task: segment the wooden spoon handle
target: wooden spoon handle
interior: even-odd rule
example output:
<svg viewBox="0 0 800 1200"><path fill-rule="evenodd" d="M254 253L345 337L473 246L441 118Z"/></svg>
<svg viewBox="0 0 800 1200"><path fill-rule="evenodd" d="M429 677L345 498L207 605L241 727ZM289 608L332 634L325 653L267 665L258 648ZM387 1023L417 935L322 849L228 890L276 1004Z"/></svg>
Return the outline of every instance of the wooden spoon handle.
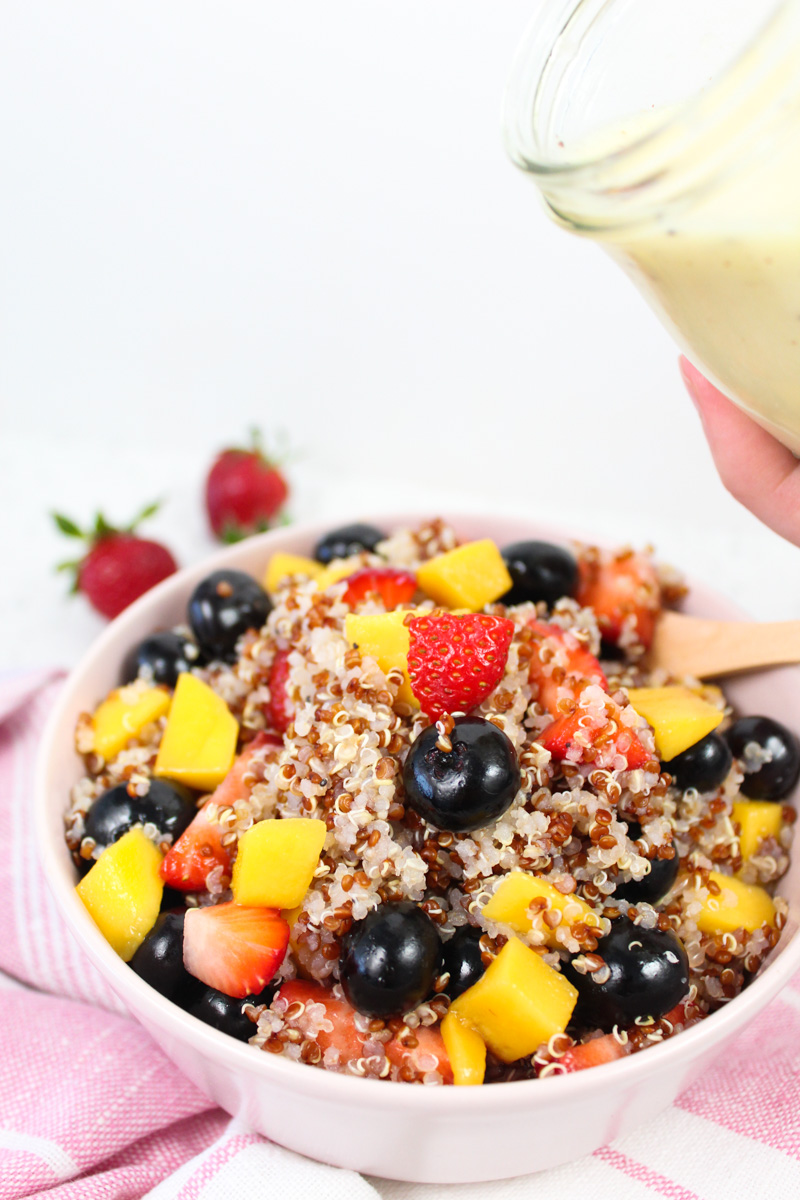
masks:
<svg viewBox="0 0 800 1200"><path fill-rule="evenodd" d="M800 621L772 623L742 622L723 622L687 616L678 613L666 612L659 618L649 659L651 667L661 667L676 675L690 675L703 679L766 666L800 663Z"/></svg>

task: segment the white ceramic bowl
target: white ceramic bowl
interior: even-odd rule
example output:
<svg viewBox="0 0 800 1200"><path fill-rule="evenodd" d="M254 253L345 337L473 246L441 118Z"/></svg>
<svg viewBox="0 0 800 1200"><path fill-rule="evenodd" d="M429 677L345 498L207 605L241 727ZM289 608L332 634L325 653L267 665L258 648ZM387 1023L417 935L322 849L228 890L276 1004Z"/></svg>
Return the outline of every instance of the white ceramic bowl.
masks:
<svg viewBox="0 0 800 1200"><path fill-rule="evenodd" d="M260 1053L189 1016L150 988L110 949L74 893L76 873L62 836L69 789L83 771L73 747L73 732L78 712L92 708L117 682L125 652L151 631L182 622L189 593L202 577L223 566L245 569L259 577L275 549L307 553L328 525L286 528L249 539L177 574L140 599L109 626L67 682L43 738L36 790L36 822L44 870L65 920L86 953L130 1011L185 1074L220 1105L278 1143L321 1161L377 1175L409 1181L454 1183L502 1178L549 1168L588 1153L658 1114L704 1069L734 1035L750 1022L800 967L800 939L796 935L800 905L800 854L780 888L790 902L790 918L780 944L762 974L734 1001L684 1034L629 1058L572 1075L474 1088L429 1088L341 1076ZM767 713L800 730L800 669L780 669L729 682L725 690L742 713ZM462 538L494 537L500 545L531 537L566 542L570 534L521 520L450 516ZM699 585L693 587L685 609L698 615L741 617L735 606ZM372 518L384 529L393 530L419 521L415 513Z"/></svg>

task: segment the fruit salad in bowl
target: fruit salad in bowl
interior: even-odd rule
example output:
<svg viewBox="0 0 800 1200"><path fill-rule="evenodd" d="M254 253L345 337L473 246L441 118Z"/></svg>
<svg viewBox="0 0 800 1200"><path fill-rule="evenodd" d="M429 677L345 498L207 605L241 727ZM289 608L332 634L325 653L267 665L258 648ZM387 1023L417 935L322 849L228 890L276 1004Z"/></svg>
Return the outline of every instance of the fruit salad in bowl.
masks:
<svg viewBox="0 0 800 1200"><path fill-rule="evenodd" d="M644 552L607 549L530 531L524 523L429 520L269 534L217 557L211 569L171 581L131 611L126 639L113 638L115 664L104 689L71 716L76 771L61 808L78 931L114 970L115 984L167 1048L209 1045L242 1076L296 1080L304 1096L362 1087L393 1112L451 1112L511 1104L559 1107L553 1089L580 1086L587 1100L596 1085L555 1079L633 1081L651 1058L655 1078L674 1044L688 1047L671 1084L716 1041L782 962L791 891L785 891L795 813L789 801L800 771L800 697L791 712L741 704L740 691L650 673L646 655L661 608L686 601L683 581ZM552 1147L537 1164L519 1154L494 1165L378 1169L410 1178L487 1178L564 1160ZM248 1114L266 1133L313 1153L262 1119ZM229 1093L203 1076L202 1084L231 1108ZM364 1152L346 1163L371 1169Z"/></svg>

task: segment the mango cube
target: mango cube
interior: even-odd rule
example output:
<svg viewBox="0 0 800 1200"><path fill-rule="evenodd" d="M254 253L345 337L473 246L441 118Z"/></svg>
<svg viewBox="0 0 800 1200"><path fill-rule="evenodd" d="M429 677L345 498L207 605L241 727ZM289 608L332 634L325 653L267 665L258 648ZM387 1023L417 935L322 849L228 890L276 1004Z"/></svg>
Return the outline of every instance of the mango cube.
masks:
<svg viewBox="0 0 800 1200"><path fill-rule="evenodd" d="M233 868L232 887L235 902L243 906L293 909L301 904L312 881L326 837L326 823L320 819L302 818L265 819L252 826L239 838L237 858Z"/></svg>
<svg viewBox="0 0 800 1200"><path fill-rule="evenodd" d="M410 612L402 610L383 614L348 614L345 619L345 637L350 645L359 649L363 655L374 658L385 675L392 669L400 669L406 678L398 691L398 699L416 708L420 706L413 694L408 673L409 629L404 623Z"/></svg>
<svg viewBox="0 0 800 1200"><path fill-rule="evenodd" d="M124 961L129 961L153 926L159 914L162 897L163 885L159 872L162 855L140 827L134 827L106 849L78 885L76 891L103 936Z"/></svg>
<svg viewBox="0 0 800 1200"><path fill-rule="evenodd" d="M346 578L355 573L359 568L352 565L339 562L329 566L321 568L319 574L315 576L318 588L323 591L328 587Z"/></svg>
<svg viewBox="0 0 800 1200"><path fill-rule="evenodd" d="M721 894L717 896L709 895L696 919L697 926L703 933L722 934L743 928L751 933L765 924L774 925L775 909L771 896L762 887L745 883L738 878L711 871L710 878L721 888ZM733 893L736 901L731 901L724 895L728 892Z"/></svg>
<svg viewBox="0 0 800 1200"><path fill-rule="evenodd" d="M441 1033L453 1072L454 1084L458 1086L471 1086L483 1084L486 1060L486 1046L479 1034L465 1023L453 1012L448 1012L441 1023Z"/></svg>
<svg viewBox="0 0 800 1200"><path fill-rule="evenodd" d="M778 838L782 824L782 808L780 804L768 801L748 801L735 801L732 807L732 819L742 827L739 840L741 856L745 862L755 854L761 841L768 837Z"/></svg>
<svg viewBox="0 0 800 1200"><path fill-rule="evenodd" d="M558 911L563 919L557 928L582 923L590 927L599 927L600 919L589 905L576 895L564 895L549 881L516 870L505 877L483 909L483 913L489 920L505 923L521 934L527 933L533 927L529 907L534 900L545 899L547 911ZM547 944L555 948L561 945L556 937L556 930L545 926Z"/></svg>
<svg viewBox="0 0 800 1200"><path fill-rule="evenodd" d="M438 604L451 608L465 608L471 611L481 610L484 606L497 600L511 588L513 582L498 548L492 540L485 539L465 544L426 562L417 570L417 580L420 588Z"/></svg>
<svg viewBox="0 0 800 1200"><path fill-rule="evenodd" d="M125 746L129 739L133 738L147 725L165 714L170 709L171 699L169 691L162 687L151 687L143 688L141 684L135 683L112 691L93 713L94 751L108 761L114 758Z"/></svg>
<svg viewBox="0 0 800 1200"><path fill-rule="evenodd" d="M489 1049L504 1062L511 1062L534 1053L539 1046L566 1029L578 997L577 989L563 976L517 938L512 938L503 947L480 980L456 999L450 1011L478 1032Z"/></svg>
<svg viewBox="0 0 800 1200"><path fill-rule="evenodd" d="M303 576L314 579L321 575L325 569L321 564L310 558L282 552L276 552L270 559L262 581L266 591L273 594L284 579L293 576Z"/></svg>
<svg viewBox="0 0 800 1200"><path fill-rule="evenodd" d="M204 792L211 792L222 782L233 764L238 736L238 723L221 697L194 675L184 672L178 679L167 724L158 753L154 770L155 776L168 778Z"/></svg>
<svg viewBox="0 0 800 1200"><path fill-rule="evenodd" d="M694 691L682 686L669 685L664 687L634 688L628 690L629 700L635 711L652 726L655 736L656 749L660 759L667 762L693 745L715 729L724 720L722 711L702 698Z"/></svg>

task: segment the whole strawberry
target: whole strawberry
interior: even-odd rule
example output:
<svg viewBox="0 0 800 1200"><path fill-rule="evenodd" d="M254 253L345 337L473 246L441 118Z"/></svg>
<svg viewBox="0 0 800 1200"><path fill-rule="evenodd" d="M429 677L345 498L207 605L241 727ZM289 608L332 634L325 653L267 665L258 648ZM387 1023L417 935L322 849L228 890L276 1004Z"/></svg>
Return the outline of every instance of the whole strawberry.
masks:
<svg viewBox="0 0 800 1200"><path fill-rule="evenodd" d="M288 486L280 470L263 453L258 432L253 430L251 447L247 449L227 449L221 452L214 462L207 477L205 493L207 513L212 530L221 541L234 542L252 534L266 530L275 521L288 496Z"/></svg>
<svg viewBox="0 0 800 1200"><path fill-rule="evenodd" d="M74 574L73 592L82 592L96 610L106 617L114 618L137 598L177 570L177 564L171 553L160 543L139 537L135 531L138 524L157 511L158 504L146 507L129 526L119 529L111 526L99 512L92 530L85 533L70 519L60 514L52 514L60 531L68 536L88 541L88 550L82 558L59 564L58 570L71 570Z"/></svg>

